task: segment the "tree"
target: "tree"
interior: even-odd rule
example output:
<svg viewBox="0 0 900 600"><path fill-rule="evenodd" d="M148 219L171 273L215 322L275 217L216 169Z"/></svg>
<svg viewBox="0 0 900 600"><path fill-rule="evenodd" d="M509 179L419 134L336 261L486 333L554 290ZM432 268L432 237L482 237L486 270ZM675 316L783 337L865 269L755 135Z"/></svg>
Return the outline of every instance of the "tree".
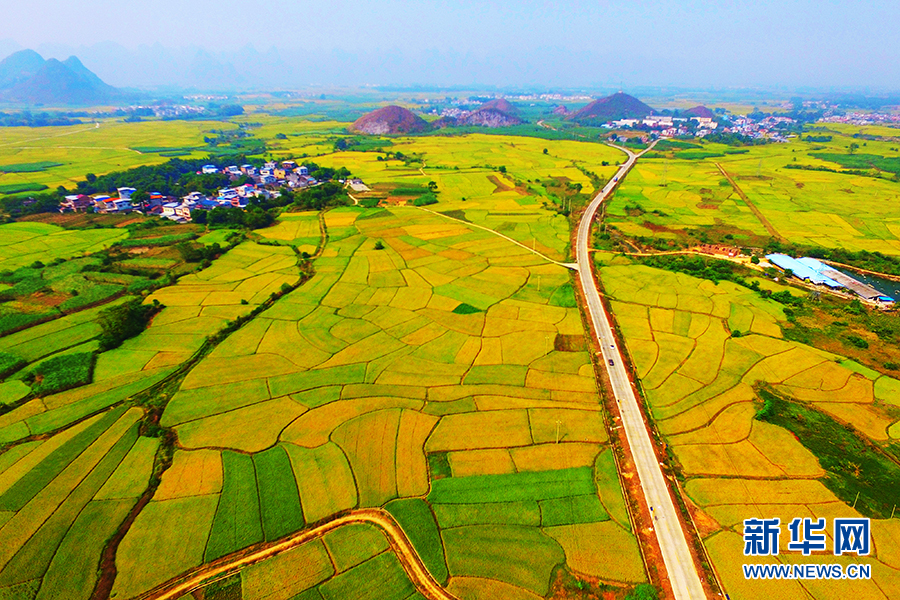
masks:
<svg viewBox="0 0 900 600"><path fill-rule="evenodd" d="M849 145L849 154L853 155L858 148L859 150L859 144L855 142L854 142Z"/></svg>
<svg viewBox="0 0 900 600"><path fill-rule="evenodd" d="M433 181L429 181L427 185L429 191L433 193L437 191L438 186L437 186L436 182Z"/></svg>

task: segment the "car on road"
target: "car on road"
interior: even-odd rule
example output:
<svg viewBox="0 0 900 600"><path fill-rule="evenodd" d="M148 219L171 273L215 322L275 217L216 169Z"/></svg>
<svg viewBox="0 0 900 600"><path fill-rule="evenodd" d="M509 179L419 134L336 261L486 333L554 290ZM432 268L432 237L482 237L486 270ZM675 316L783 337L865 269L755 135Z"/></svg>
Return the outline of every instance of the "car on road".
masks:
<svg viewBox="0 0 900 600"><path fill-rule="evenodd" d="M609 359L608 362L609 366L613 366L614 365L614 361L613 359Z"/></svg>

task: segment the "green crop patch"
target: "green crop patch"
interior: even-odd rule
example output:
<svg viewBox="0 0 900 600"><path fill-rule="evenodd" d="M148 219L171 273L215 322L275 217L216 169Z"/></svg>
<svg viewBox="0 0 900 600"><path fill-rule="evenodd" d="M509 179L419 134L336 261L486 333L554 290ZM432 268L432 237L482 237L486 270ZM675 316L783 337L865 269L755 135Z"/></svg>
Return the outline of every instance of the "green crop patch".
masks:
<svg viewBox="0 0 900 600"><path fill-rule="evenodd" d="M453 313L462 315L479 313L484 311L466 303L461 303L453 309Z"/></svg>
<svg viewBox="0 0 900 600"><path fill-rule="evenodd" d="M514 525L539 526L541 521L541 515L538 502L531 500L486 503L482 504L434 504L433 509L439 524L441 528L450 528L469 525Z"/></svg>
<svg viewBox="0 0 900 600"><path fill-rule="evenodd" d="M204 560L210 561L263 540L263 532L260 517L260 508L253 459L249 456L227 451L222 454L224 477L222 492L213 522Z"/></svg>
<svg viewBox="0 0 900 600"><path fill-rule="evenodd" d="M18 370L27 364L26 361L15 355L3 352L0 352L0 378L4 378Z"/></svg>
<svg viewBox="0 0 900 600"><path fill-rule="evenodd" d="M419 498L393 500L384 507L394 516L407 535L432 577L439 583L444 585L449 575L445 561L443 545L435 517L427 503Z"/></svg>
<svg viewBox="0 0 900 600"><path fill-rule="evenodd" d="M32 469L0 496L0 511L18 511L26 505L35 495L43 489L79 455L86 449L125 412L126 407L120 407L105 414L94 423L48 455L40 464L39 468Z"/></svg>
<svg viewBox="0 0 900 600"><path fill-rule="evenodd" d="M46 185L41 184L24 183L20 184L10 184L0 185L0 194L15 194L29 192L36 192L48 189Z"/></svg>
<svg viewBox="0 0 900 600"><path fill-rule="evenodd" d="M331 557L337 572L343 572L364 562L374 556L386 550L390 547L387 539L380 529L368 523L352 523L340 527L326 534L323 538L324 543Z"/></svg>
<svg viewBox="0 0 900 600"><path fill-rule="evenodd" d="M596 493L591 495L573 496L539 501L541 516L541 526L546 527L562 525L599 522L608 520L609 516L606 512Z"/></svg>
<svg viewBox="0 0 900 600"><path fill-rule="evenodd" d="M59 355L44 361L30 372L29 379L33 379L32 391L37 395L42 396L51 394L90 383L91 382L96 355L92 352L84 352L80 353Z"/></svg>
<svg viewBox="0 0 900 600"><path fill-rule="evenodd" d="M526 500L536 501L580 495L595 494L592 469L588 467L578 467L569 469L494 475L479 475L464 477L452 477L433 481L428 500L434 504L448 503L459 504L502 502L512 502Z"/></svg>
<svg viewBox="0 0 900 600"><path fill-rule="evenodd" d="M7 173L31 173L44 171L51 168L63 166L63 163L61 163L50 161L36 161L38 162L0 165L0 172Z"/></svg>
<svg viewBox="0 0 900 600"><path fill-rule="evenodd" d="M276 446L263 452L254 455L253 458L259 490L263 530L267 541L275 540L302 528L305 524L301 507L300 500L289 458L282 447Z"/></svg>
<svg viewBox="0 0 900 600"><path fill-rule="evenodd" d="M415 592L415 588L409 580L398 559L392 552L385 551L355 567L334 577L318 587L324 600L346 600L352 598L356 600L403 600Z"/></svg>
<svg viewBox="0 0 900 600"><path fill-rule="evenodd" d="M556 289L551 296L549 302L551 306L555 306L569 308L573 308L577 307L577 303L575 297L574 289L571 283L565 283Z"/></svg>
<svg viewBox="0 0 900 600"><path fill-rule="evenodd" d="M887 157L879 155L869 154L844 154L820 152L810 152L810 156L826 161L836 163L846 168L866 170L869 169L876 169L893 173L900 173L900 157Z"/></svg>

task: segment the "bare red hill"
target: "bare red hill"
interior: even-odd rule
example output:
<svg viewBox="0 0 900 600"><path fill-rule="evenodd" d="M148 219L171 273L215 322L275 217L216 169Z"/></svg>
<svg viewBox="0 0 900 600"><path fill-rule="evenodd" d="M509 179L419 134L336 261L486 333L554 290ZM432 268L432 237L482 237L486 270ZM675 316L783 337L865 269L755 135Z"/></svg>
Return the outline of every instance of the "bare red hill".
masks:
<svg viewBox="0 0 900 600"><path fill-rule="evenodd" d="M415 133L429 130L429 124L422 118L405 108L393 104L376 110L362 116L351 125L350 129L360 133L375 135Z"/></svg>
<svg viewBox="0 0 900 600"><path fill-rule="evenodd" d="M493 109L511 116L519 116L520 110L514 105L505 99L503 98L498 98L482 104L478 109L481 110Z"/></svg>
<svg viewBox="0 0 900 600"><path fill-rule="evenodd" d="M714 112L710 109L702 105L697 106L692 108L684 111L683 115L690 117L710 118L711 119L715 117Z"/></svg>
<svg viewBox="0 0 900 600"><path fill-rule="evenodd" d="M653 109L636 98L622 92L593 101L572 115L571 119L585 123L604 123L608 121L629 118L643 118L651 114Z"/></svg>

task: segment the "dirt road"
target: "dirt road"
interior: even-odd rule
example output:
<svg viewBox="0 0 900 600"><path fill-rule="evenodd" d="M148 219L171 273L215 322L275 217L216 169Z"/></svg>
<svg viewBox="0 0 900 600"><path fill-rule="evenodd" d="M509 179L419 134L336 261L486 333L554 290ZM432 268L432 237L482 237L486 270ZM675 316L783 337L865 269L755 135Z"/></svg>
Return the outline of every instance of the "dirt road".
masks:
<svg viewBox="0 0 900 600"><path fill-rule="evenodd" d="M429 600L459 600L436 582L426 568L402 528L386 510L376 508L351 511L313 529L299 532L283 540L248 553L241 551L222 561L201 566L138 597L141 600L166 600L178 598L213 580L239 572L243 568L297 547L344 525L355 523L364 523L374 525L383 531L409 578L420 594Z"/></svg>

